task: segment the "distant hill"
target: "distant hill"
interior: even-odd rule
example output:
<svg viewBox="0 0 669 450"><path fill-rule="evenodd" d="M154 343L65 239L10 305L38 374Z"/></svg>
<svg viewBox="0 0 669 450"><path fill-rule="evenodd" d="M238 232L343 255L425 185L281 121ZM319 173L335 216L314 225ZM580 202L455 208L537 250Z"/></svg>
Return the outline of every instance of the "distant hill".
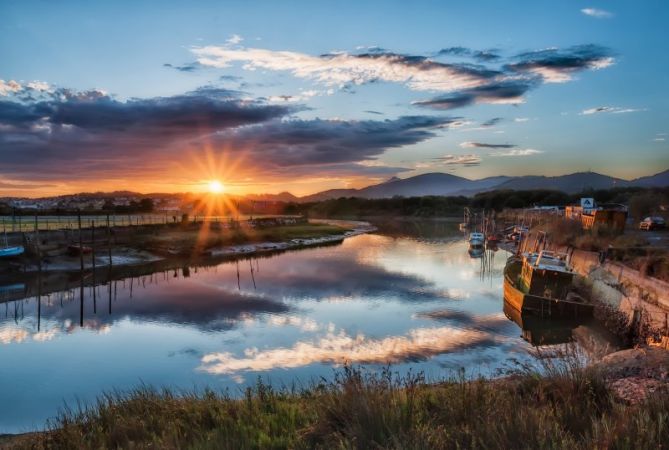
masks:
<svg viewBox="0 0 669 450"><path fill-rule="evenodd" d="M282 192L278 194L250 194L245 196L246 199L261 201L270 201L291 202L295 202L299 201L299 198L288 192Z"/></svg>
<svg viewBox="0 0 669 450"><path fill-rule="evenodd" d="M343 197L378 198L387 198L395 196L402 196L406 197L435 195L440 196L462 195L471 196L481 192L500 189L511 190L525 190L542 189L557 190L569 193L577 193L587 189L607 189L618 187L640 186L645 187L658 187L669 186L669 169L655 175L631 180L626 180L605 175L594 172L580 172L566 175L550 177L544 176L520 176L516 177L502 176L490 177L477 180L472 180L447 173L429 173L403 179L394 177L382 183L359 189L333 189L298 198L299 202L311 202Z"/></svg>
<svg viewBox="0 0 669 450"><path fill-rule="evenodd" d="M552 177L538 176L528 176L514 177L505 182L495 186L495 189L528 190L537 189L546 189L557 190L569 193L576 193L588 189L608 189L616 187L624 187L632 185L630 181L612 177L593 172L581 172L572 174Z"/></svg>
<svg viewBox="0 0 669 450"><path fill-rule="evenodd" d="M643 177L638 178L631 181L635 186L650 187L660 187L669 186L669 169L654 175Z"/></svg>

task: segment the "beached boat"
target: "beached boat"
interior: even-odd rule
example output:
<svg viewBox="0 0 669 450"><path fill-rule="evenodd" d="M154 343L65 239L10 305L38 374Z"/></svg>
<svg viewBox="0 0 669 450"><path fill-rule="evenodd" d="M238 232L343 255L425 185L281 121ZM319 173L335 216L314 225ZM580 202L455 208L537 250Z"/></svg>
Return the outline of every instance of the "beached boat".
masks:
<svg viewBox="0 0 669 450"><path fill-rule="evenodd" d="M24 247L22 246L13 246L11 247L6 247L0 248L0 258L5 258L18 256L24 253Z"/></svg>
<svg viewBox="0 0 669 450"><path fill-rule="evenodd" d="M469 241L470 246L483 246L485 239L483 233L476 232L472 232L469 236L468 243Z"/></svg>
<svg viewBox="0 0 669 450"><path fill-rule="evenodd" d="M504 272L504 299L514 308L522 313L529 313L544 317L588 317L593 315L593 305L585 302L571 292L574 273L567 264L563 255L558 255L552 252L544 251L539 253L527 253L520 257L515 256L508 259Z"/></svg>
<svg viewBox="0 0 669 450"><path fill-rule="evenodd" d="M92 248L87 246L81 246L78 244L72 244L67 247L67 251L70 256L77 256L81 254L89 254L92 252Z"/></svg>

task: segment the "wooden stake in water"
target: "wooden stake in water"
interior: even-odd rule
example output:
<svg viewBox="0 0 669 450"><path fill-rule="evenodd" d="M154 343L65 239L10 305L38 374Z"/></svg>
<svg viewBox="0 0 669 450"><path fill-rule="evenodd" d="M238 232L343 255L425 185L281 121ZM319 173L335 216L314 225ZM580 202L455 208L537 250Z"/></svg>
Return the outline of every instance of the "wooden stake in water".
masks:
<svg viewBox="0 0 669 450"><path fill-rule="evenodd" d="M78 211L78 221L79 243L80 265L80 326L83 327L84 303L84 271L83 248L82 236L81 221L81 213L82 212Z"/></svg>
<svg viewBox="0 0 669 450"><path fill-rule="evenodd" d="M91 252L92 274L93 292L94 314L98 313L97 312L96 301L96 277L95 271L96 267L95 256L95 222L94 219L91 223Z"/></svg>

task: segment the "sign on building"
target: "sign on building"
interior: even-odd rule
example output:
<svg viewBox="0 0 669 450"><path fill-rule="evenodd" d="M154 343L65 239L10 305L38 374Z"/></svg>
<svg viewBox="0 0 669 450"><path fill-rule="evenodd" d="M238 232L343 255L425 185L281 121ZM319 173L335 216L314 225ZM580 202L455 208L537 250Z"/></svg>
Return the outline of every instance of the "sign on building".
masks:
<svg viewBox="0 0 669 450"><path fill-rule="evenodd" d="M595 205L594 198L581 198L581 207L584 211L588 211L589 210L594 209Z"/></svg>

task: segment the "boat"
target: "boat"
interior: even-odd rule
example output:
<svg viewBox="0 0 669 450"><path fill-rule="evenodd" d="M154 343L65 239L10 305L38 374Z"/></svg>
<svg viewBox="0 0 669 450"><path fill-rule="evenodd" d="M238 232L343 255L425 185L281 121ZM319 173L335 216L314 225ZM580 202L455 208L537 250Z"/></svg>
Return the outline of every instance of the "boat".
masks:
<svg viewBox="0 0 669 450"><path fill-rule="evenodd" d="M67 251L70 256L78 256L81 254L89 254L92 252L92 248L87 246L81 246L78 244L72 244L67 247Z"/></svg>
<svg viewBox="0 0 669 450"><path fill-rule="evenodd" d="M566 318L571 317L579 318L592 316L594 306L584 301L572 291L574 273L567 263L565 255L558 254L544 250L538 253L526 253L521 256L513 256L508 260L504 270L504 298L513 308L522 313L529 313L544 317Z"/></svg>
<svg viewBox="0 0 669 450"><path fill-rule="evenodd" d="M522 338L527 342L533 345L552 345L573 342L573 330L580 325L583 321L571 319L557 319L541 318L529 313L522 313L513 307L506 299L503 306L503 311L506 317L520 328Z"/></svg>
<svg viewBox="0 0 669 450"><path fill-rule="evenodd" d="M4 238L4 246L0 247L0 258L8 258L18 256L24 253L25 250L24 247L20 245L16 246L9 246L8 242L7 233L6 229L3 230ZM3 227L4 229L4 224Z"/></svg>
<svg viewBox="0 0 669 450"><path fill-rule="evenodd" d="M484 250L483 246L470 246L469 250L468 248L468 253L471 258L481 258L483 255L485 250Z"/></svg>
<svg viewBox="0 0 669 450"><path fill-rule="evenodd" d="M485 239L483 233L476 232L472 232L469 236L468 243L469 241L470 246L483 246Z"/></svg>
<svg viewBox="0 0 669 450"><path fill-rule="evenodd" d="M0 258L13 257L18 256L24 253L24 247L22 246L14 246L10 247L9 246L1 248L0 249Z"/></svg>

